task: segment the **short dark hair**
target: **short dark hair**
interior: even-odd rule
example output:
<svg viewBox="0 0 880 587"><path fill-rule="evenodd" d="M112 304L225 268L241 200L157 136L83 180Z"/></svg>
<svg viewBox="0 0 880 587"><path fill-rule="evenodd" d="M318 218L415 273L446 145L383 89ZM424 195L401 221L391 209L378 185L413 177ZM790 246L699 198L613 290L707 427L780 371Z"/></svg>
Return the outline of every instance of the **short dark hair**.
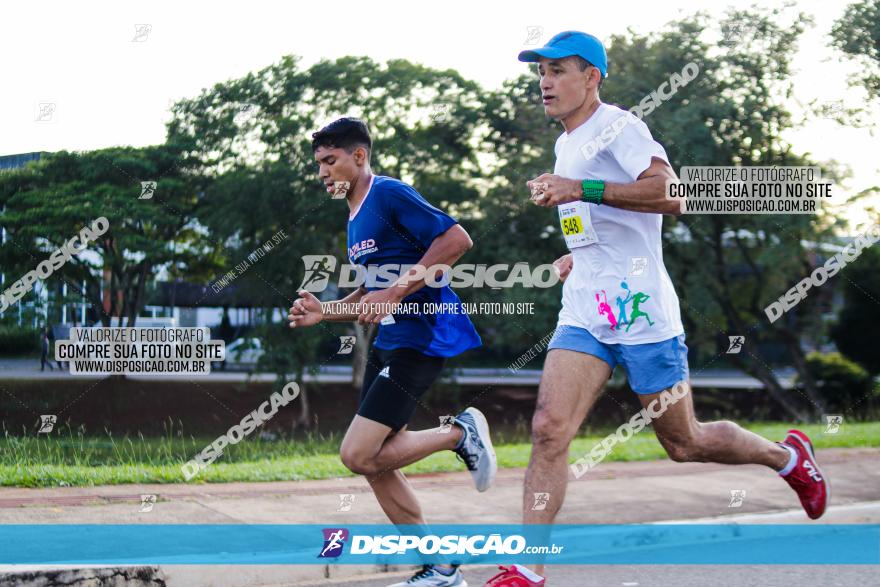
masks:
<svg viewBox="0 0 880 587"><path fill-rule="evenodd" d="M312 148L314 153L319 147L334 148L341 148L351 153L358 147L364 147L370 153L372 146L372 140L366 124L361 120L355 118L343 117L331 123L312 134Z"/></svg>
<svg viewBox="0 0 880 587"><path fill-rule="evenodd" d="M575 55L576 56L572 56L578 65L580 71L585 71L589 67L597 67L587 60L579 56ZM597 87L601 88L603 81L603 77L600 69L600 79Z"/></svg>

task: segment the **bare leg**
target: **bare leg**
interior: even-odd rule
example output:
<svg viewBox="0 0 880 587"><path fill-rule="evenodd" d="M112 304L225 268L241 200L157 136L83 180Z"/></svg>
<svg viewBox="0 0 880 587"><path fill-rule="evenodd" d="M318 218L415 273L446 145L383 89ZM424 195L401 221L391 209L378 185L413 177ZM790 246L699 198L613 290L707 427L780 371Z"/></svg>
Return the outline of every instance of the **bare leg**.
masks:
<svg viewBox="0 0 880 587"><path fill-rule="evenodd" d="M686 396L674 403L670 403L663 415L653 421L654 430L658 439L672 460L678 462L693 461L729 464L762 464L777 470L783 469L789 461L790 453L784 448L729 421L721 421L701 423L696 420L689 384ZM646 407L661 395L657 394L639 395L642 405Z"/></svg>
<svg viewBox="0 0 880 587"><path fill-rule="evenodd" d="M420 460L436 452L454 449L463 434L460 427L454 425L444 432L439 428L417 431L409 431L405 427L395 433L387 426L356 414L342 442L341 451L342 460L351 471L365 475L374 475L385 471L402 468Z"/></svg>
<svg viewBox="0 0 880 587"><path fill-rule="evenodd" d="M365 475L382 509L394 524L424 524L421 509L414 492L403 474L398 469L422 459L435 452L454 448L462 435L459 426L452 426L447 432L440 432L439 428L415 432L409 431L404 428L395 433L387 426L360 416L356 414L341 445L340 454L342 461L352 472Z"/></svg>
<svg viewBox="0 0 880 587"><path fill-rule="evenodd" d="M373 475L367 475L366 478L383 510L394 525L426 525L419 503L410 484L402 472L398 470L394 470Z"/></svg>
<svg viewBox="0 0 880 587"><path fill-rule="evenodd" d="M564 500L568 478L568 465L569 447L591 407L599 396L611 372L609 365L597 357L564 349L553 349L548 352L542 375L536 409L532 422L532 453L526 474L523 500L524 522L528 524L552 524ZM549 493L549 499L544 510L534 510L535 493ZM544 573L544 564L533 566L538 575Z"/></svg>

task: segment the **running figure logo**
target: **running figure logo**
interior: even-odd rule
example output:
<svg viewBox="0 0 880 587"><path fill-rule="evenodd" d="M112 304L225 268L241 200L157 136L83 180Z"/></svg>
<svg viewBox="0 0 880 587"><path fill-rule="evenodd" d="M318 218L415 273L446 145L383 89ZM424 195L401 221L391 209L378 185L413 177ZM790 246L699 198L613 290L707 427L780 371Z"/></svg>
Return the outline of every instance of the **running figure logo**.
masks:
<svg viewBox="0 0 880 587"><path fill-rule="evenodd" d="M737 508L742 507L744 500L746 496L746 490L736 489L732 489L730 492L730 501L728 507L731 508Z"/></svg>
<svg viewBox="0 0 880 587"><path fill-rule="evenodd" d="M328 285L329 279L336 267L336 258L331 255L304 255L303 258L305 269L303 280L298 290L305 290L314 293L324 291Z"/></svg>
<svg viewBox="0 0 880 587"><path fill-rule="evenodd" d="M356 336L347 335L338 337L340 338L340 347L336 354L341 355L351 354L354 348L356 340Z"/></svg>
<svg viewBox="0 0 880 587"><path fill-rule="evenodd" d="M727 354L739 354L742 349L744 343L745 337L743 336L729 336L729 347L727 350Z"/></svg>
<svg viewBox="0 0 880 587"><path fill-rule="evenodd" d="M534 495L534 503L531 509L535 511L545 510L547 505L549 501L550 494L546 492L535 492Z"/></svg>
<svg viewBox="0 0 880 587"><path fill-rule="evenodd" d="M324 537L324 542L323 549L317 558L337 558L342 554L344 545L349 535L348 530L343 528L326 528L322 530Z"/></svg>
<svg viewBox="0 0 880 587"><path fill-rule="evenodd" d="M642 292L637 292L633 293L626 281L622 281L620 286L625 292L625 297L617 296L615 302L618 307L618 314L615 316L613 309L608 303L606 290L601 290L596 295L596 300L598 304L597 310L599 315L606 316L610 324L611 330L618 331L623 324L627 324L625 332L628 332L638 317L644 317L650 326L654 326L655 322L651 320L650 316L640 308L642 303L650 299L650 296ZM627 304L632 304L629 316L627 318Z"/></svg>
<svg viewBox="0 0 880 587"><path fill-rule="evenodd" d="M51 433L57 421L57 415L40 415L41 423L37 433Z"/></svg>
<svg viewBox="0 0 880 587"><path fill-rule="evenodd" d="M826 414L825 417L826 422L826 426L824 432L826 434L835 434L839 433L843 424L843 415Z"/></svg>
<svg viewBox="0 0 880 587"><path fill-rule="evenodd" d="M339 505L337 509L338 512L347 512L352 510L355 494L338 494L340 499Z"/></svg>
<svg viewBox="0 0 880 587"><path fill-rule="evenodd" d="M141 494L141 505L138 513L148 513L152 511L158 497L154 494Z"/></svg>
<svg viewBox="0 0 880 587"><path fill-rule="evenodd" d="M138 199L152 199L156 189L157 185L157 181L141 181L141 193Z"/></svg>

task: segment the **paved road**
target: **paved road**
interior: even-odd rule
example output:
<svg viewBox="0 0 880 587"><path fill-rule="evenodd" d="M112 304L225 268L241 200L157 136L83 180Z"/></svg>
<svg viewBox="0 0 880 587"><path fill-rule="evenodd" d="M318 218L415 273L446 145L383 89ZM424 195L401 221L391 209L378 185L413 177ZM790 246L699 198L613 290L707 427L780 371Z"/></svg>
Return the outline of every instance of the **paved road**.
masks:
<svg viewBox="0 0 880 587"><path fill-rule="evenodd" d="M697 565L685 566L622 565L618 566L584 566L554 567L546 583L547 587L766 587L845 587L862 586L867 587L877 585L880 571L877 567L855 566L709 566ZM404 573L394 573L380 579L293 583L297 587L316 587L323 586L346 587L384 587L392 583L405 580L408 575ZM497 568L480 568L465 570L465 579L470 587L481 587L485 581L496 573Z"/></svg>
<svg viewBox="0 0 880 587"><path fill-rule="evenodd" d="M385 523L385 518L362 477L307 482L141 485L40 489L0 488L0 523L231 523L326 524ZM629 463L605 463L578 481L572 482L559 521L571 524L644 523L674 521L737 521L747 523L808 523L791 490L775 474L761 467L658 461ZM813 567L792 569L777 567L713 567L584 566L555 568L551 586L616 585L773 585L873 585L880 569L860 567ZM487 494L476 494L467 472L414 476L412 483L430 523L518 524L523 470L500 470L496 485ZM376 569L349 565L317 566L247 566L227 567L163 566L170 587L196 585L227 587L250 585L310 585L329 576L334 581L322 584L371 587L390 583L389 574L374 580L354 581L353 574L375 573ZM880 448L822 450L818 456L834 487L832 507L822 523L880 523ZM157 494L159 500L151 513L139 513L142 494ZM469 584L479 586L492 569L468 568ZM731 489L746 489L746 498L740 508L729 508ZM339 494L354 494L353 509L348 512L338 512ZM804 582L792 582L793 577L804 577Z"/></svg>

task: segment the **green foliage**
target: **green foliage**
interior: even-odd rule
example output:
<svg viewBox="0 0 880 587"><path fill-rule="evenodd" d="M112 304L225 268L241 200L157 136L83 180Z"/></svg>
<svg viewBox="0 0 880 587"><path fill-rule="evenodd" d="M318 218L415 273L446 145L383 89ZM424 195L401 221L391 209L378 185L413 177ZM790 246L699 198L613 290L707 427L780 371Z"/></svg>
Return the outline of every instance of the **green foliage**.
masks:
<svg viewBox="0 0 880 587"><path fill-rule="evenodd" d="M36 487L87 486L133 483L183 483L180 466L214 439L172 435L159 439L130 438L91 438L62 429L57 431L61 436L0 437L0 486ZM353 476L340 461L338 454L340 437L311 436L303 440L266 441L255 436L224 450L223 456L193 479L192 483L252 482L328 479ZM799 427L810 435L817 449L837 447L880 447L880 423L851 423L847 421L843 434L823 434L824 426L808 425ZM607 458L606 462L666 459L666 454L653 434L646 430L626 443L617 445ZM524 468L528 463L532 447L526 436L495 443L500 468ZM403 469L406 474L463 471L463 466L451 451L441 451ZM602 440L604 434L596 432L574 438L570 452L570 461L574 461ZM745 425L749 430L767 438L783 438L791 423L754 423Z"/></svg>
<svg viewBox="0 0 880 587"><path fill-rule="evenodd" d="M187 267L197 277L200 264L211 257L210 243L204 243L194 222L194 213L197 206L196 179L188 169L188 162L178 150L164 146L141 148L114 148L82 153L63 151L49 155L34 164L0 175L0 207L4 207L3 218L8 237L0 248L0 261L5 269L21 275L33 269L52 252L102 216L108 218L110 229L88 247L92 253L72 256L51 278L66 282L71 292L80 293L82 280L87 282L86 296L108 326L112 315L120 315L130 319L138 315L143 305L147 283L159 268ZM103 286L111 301L110 311L105 313L100 295L103 269L109 271L110 279ZM142 181L157 181L156 191L151 199L140 199Z"/></svg>
<svg viewBox="0 0 880 587"><path fill-rule="evenodd" d="M26 327L21 327L9 325L0 325L0 356L6 355L29 354L40 352L40 333L38 330Z"/></svg>
<svg viewBox="0 0 880 587"><path fill-rule="evenodd" d="M857 260L843 269L840 276L842 281L843 307L838 316L836 324L831 328L831 336L838 349L849 358L858 362L874 375L880 374L880 350L877 345L876 334L871 327L865 326L880 324L880 257L880 250L873 248L864 249Z"/></svg>
<svg viewBox="0 0 880 587"><path fill-rule="evenodd" d="M848 359L840 353L829 353L825 354L814 352L807 356L808 367L818 386L822 397L827 401L827 409L843 411L856 416L867 411L873 401L880 393L868 371L853 361Z"/></svg>
<svg viewBox="0 0 880 587"><path fill-rule="evenodd" d="M862 69L854 78L854 82L864 86L871 98L880 98L880 0L863 0L847 7L842 17L835 22L831 32L832 44L860 65Z"/></svg>

